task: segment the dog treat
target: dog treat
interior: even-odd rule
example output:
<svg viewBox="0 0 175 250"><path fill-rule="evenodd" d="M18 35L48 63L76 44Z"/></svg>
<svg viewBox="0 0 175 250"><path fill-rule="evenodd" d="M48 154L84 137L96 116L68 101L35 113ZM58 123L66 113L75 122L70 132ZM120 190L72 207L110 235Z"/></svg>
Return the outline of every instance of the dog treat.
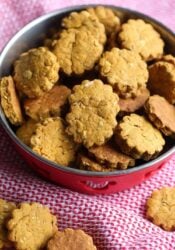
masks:
<svg viewBox="0 0 175 250"><path fill-rule="evenodd" d="M106 41L105 27L104 26L95 15L91 14L87 11L84 10L80 12L73 12L68 16L64 18L63 19L61 24L64 29L74 29L82 31L82 28L87 31L89 31L96 41L97 41L101 44L104 45Z"/></svg>
<svg viewBox="0 0 175 250"><path fill-rule="evenodd" d="M174 105L170 104L165 98L157 95L154 95L149 98L145 105L145 110L150 120L158 129L162 131L163 134L167 136L174 135L175 133L175 109Z"/></svg>
<svg viewBox="0 0 175 250"><path fill-rule="evenodd" d="M96 6L98 7L92 8L92 7L87 9L87 10L90 14L95 15L104 26L107 34L108 35L119 30L120 26L120 21L119 17L117 17L112 9L106 7L100 6Z"/></svg>
<svg viewBox="0 0 175 250"><path fill-rule="evenodd" d="M155 63L149 67L149 76L148 87L152 95L153 94L157 94L162 96L166 98L171 104L175 104L175 64L172 63L167 61L160 61Z"/></svg>
<svg viewBox="0 0 175 250"><path fill-rule="evenodd" d="M9 240L7 236L7 233L6 222L9 218L10 217L12 212L16 207L15 203L4 201L6 200L0 199L0 249L7 248L11 247L12 245L12 244Z"/></svg>
<svg viewBox="0 0 175 250"><path fill-rule="evenodd" d="M65 74L69 76L73 74L77 75L81 75L86 71L88 71L92 69L97 61L98 61L103 51L103 46L98 40L91 32L91 31L84 27L80 28L82 29L71 29L65 30L61 33L60 38L56 41L54 41L52 50L53 52L56 56L60 64L61 69Z"/></svg>
<svg viewBox="0 0 175 250"><path fill-rule="evenodd" d="M138 110L143 107L145 103L149 97L150 93L148 89L147 88L143 88L139 90L136 96L136 97L124 99L122 98L119 99L120 112L123 113L132 113Z"/></svg>
<svg viewBox="0 0 175 250"><path fill-rule="evenodd" d="M150 198L149 197L146 203L147 210L146 213L147 218L151 220L154 224L163 228L164 230L169 231L174 231L175 229L175 218L174 213L175 193L175 187L163 187L163 188L153 191Z"/></svg>
<svg viewBox="0 0 175 250"><path fill-rule="evenodd" d="M47 246L47 250L81 250L97 250L97 249L94 244L93 241L92 237L87 234L83 231L79 229L74 229L68 228L63 231L57 231L50 241L49 241Z"/></svg>
<svg viewBox="0 0 175 250"><path fill-rule="evenodd" d="M38 48L32 49L22 54L19 58L15 63L14 68L14 78L16 85L17 89L23 93L30 98L35 98L40 96L44 94L44 92L49 91L54 85L57 81L59 77L58 74L59 69L59 65L57 61L56 56L46 48L42 47Z"/></svg>
<svg viewBox="0 0 175 250"><path fill-rule="evenodd" d="M141 158L147 161L151 159L156 157L161 151L162 150L165 143L165 142L161 134L157 129L152 126L150 122L145 119L145 117L139 115L133 114L127 116L126 115L118 125L115 132L115 140L121 151L127 154L136 159L140 159Z"/></svg>
<svg viewBox="0 0 175 250"><path fill-rule="evenodd" d="M74 161L75 156L76 146L74 142L72 140L65 132L65 126L64 122L61 118L57 117L53 118L48 118L46 119L42 122L37 124L37 125L34 136L33 134L30 141L31 146L34 151L35 152L44 157L54 162L64 166L68 166L70 163Z"/></svg>
<svg viewBox="0 0 175 250"><path fill-rule="evenodd" d="M36 129L37 125L36 121L35 121L31 119L27 120L29 121L24 122L22 126L17 129L16 134L19 139L25 144L29 146L30 146L30 140Z"/></svg>
<svg viewBox="0 0 175 250"><path fill-rule="evenodd" d="M4 77L0 80L1 98L1 105L6 116L13 125L21 125L23 122L23 117L20 105L19 99L16 92L14 82L12 77L10 76L6 77Z"/></svg>
<svg viewBox="0 0 175 250"><path fill-rule="evenodd" d="M105 78L107 81L113 88L118 94L121 97L127 98L131 97L136 96L138 89L146 87L146 83L148 79L148 72L146 63L142 60L140 56L135 52L124 49L121 50L117 48L114 48L110 51L105 52L99 62L100 72L101 76Z"/></svg>
<svg viewBox="0 0 175 250"><path fill-rule="evenodd" d="M86 154L79 153L77 159L76 164L77 162L77 166L82 170L85 170L99 172L106 172L113 171L116 169L112 168L109 168L102 164L100 164L96 162L92 159L85 155Z"/></svg>
<svg viewBox="0 0 175 250"><path fill-rule="evenodd" d="M132 158L120 152L114 147L108 143L109 144L101 145L103 146L94 147L90 148L89 151L90 155L94 157L99 164L103 164L104 165L108 168L121 169L127 169L129 165L130 166L134 166L135 164L135 160Z"/></svg>
<svg viewBox="0 0 175 250"><path fill-rule="evenodd" d="M56 221L56 217L50 213L49 208L45 207L38 203L22 203L19 208L13 210L12 214L12 218L7 222L7 227L9 231L8 238L14 243L17 250L37 250L42 249L57 230Z"/></svg>
<svg viewBox="0 0 175 250"><path fill-rule="evenodd" d="M103 84L103 82L99 80L87 81L83 81L81 85L76 85L73 89L73 93L69 96L70 108L70 112L66 115L66 120L68 124L66 131L69 135L73 136L74 141L78 143L82 143L88 148L94 145L101 145L108 139L113 135L113 130L117 124L116 117L119 110L118 102L118 98L117 94L113 93L111 86Z"/></svg>
<svg viewBox="0 0 175 250"><path fill-rule="evenodd" d="M160 34L154 29L152 25L147 23L140 19L135 20L131 19L126 22L121 26L121 30L119 34L119 40L122 47L123 48L131 50L136 52L140 54L144 60L149 61L153 59L159 58L162 56L164 47L164 43L160 36Z"/></svg>
<svg viewBox="0 0 175 250"><path fill-rule="evenodd" d="M65 104L66 104L69 94L70 96L71 90L65 86L61 85L56 85L49 91L45 93L40 97L36 99L27 99L24 103L24 105L25 113L29 116L34 120L38 121L43 120L51 116L59 116L61 115L61 111Z"/></svg>

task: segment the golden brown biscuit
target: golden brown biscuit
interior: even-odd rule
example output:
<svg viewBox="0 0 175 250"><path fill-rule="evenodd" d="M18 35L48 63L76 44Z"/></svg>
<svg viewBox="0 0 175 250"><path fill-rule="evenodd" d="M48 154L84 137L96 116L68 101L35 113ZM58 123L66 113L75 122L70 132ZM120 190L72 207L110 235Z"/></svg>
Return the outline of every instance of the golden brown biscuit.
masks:
<svg viewBox="0 0 175 250"><path fill-rule="evenodd" d="M52 215L47 207L45 207L38 203L22 203L19 208L13 210L12 214L12 218L7 222L7 227L9 231L8 238L14 243L17 250L37 250L42 249L57 230L56 223L56 217Z"/></svg>
<svg viewBox="0 0 175 250"><path fill-rule="evenodd" d="M157 62L149 67L149 76L148 87L152 95L153 94L157 94L162 96L166 98L171 104L175 104L175 65L171 63L163 61L159 61L161 62Z"/></svg>
<svg viewBox="0 0 175 250"><path fill-rule="evenodd" d="M136 159L140 159L141 158L147 161L151 159L156 157L161 151L162 150L165 143L165 142L161 134L157 129L152 126L150 122L145 119L145 117L134 114L127 116L126 115L118 125L115 132L115 140L121 151L127 154Z"/></svg>
<svg viewBox="0 0 175 250"><path fill-rule="evenodd" d="M121 28L121 30L119 34L119 40L122 47L123 48L127 49L132 50L140 54L144 60L149 61L153 59L159 58L163 55L164 42L161 38L159 33L154 29L152 25L147 23L140 19L135 20L131 19L127 21L129 22L123 24Z"/></svg>
<svg viewBox="0 0 175 250"><path fill-rule="evenodd" d="M117 125L116 116L119 111L118 98L117 94L113 93L111 86L103 84L103 82L96 79L92 81L85 80L80 85L76 85L73 89L73 93L69 96L70 108L70 112L66 115L66 120L68 124L66 131L69 135L73 136L74 141L78 143L82 143L88 148L94 145L101 145L108 139L112 136L114 127Z"/></svg>
<svg viewBox="0 0 175 250"><path fill-rule="evenodd" d="M89 250L97 250L97 249L94 244L93 241L92 237L87 234L83 231L79 229L74 229L68 228L63 231L57 231L56 233L48 243L47 248L47 250Z"/></svg>
<svg viewBox="0 0 175 250"><path fill-rule="evenodd" d="M23 123L23 117L20 105L19 99L16 92L14 82L12 77L10 76L6 77L3 77L1 80L0 89L1 87L1 104L4 112L6 116L13 125L19 125Z"/></svg>
<svg viewBox="0 0 175 250"><path fill-rule="evenodd" d="M88 71L92 69L97 61L98 61L103 51L103 46L93 34L86 28L82 27L81 29L72 29L64 30L61 34L59 39L53 43L53 47L52 50L53 52L56 56L60 64L60 67L63 72L68 76L73 74L77 75L81 75L86 71Z"/></svg>
<svg viewBox="0 0 175 250"><path fill-rule="evenodd" d="M103 46L106 41L105 27L104 26L95 15L90 14L88 11L84 10L80 12L73 12L68 16L62 19L62 23L61 24L64 29L74 29L82 31L82 27L86 32L89 31L94 38L101 44L102 44Z"/></svg>
<svg viewBox="0 0 175 250"><path fill-rule="evenodd" d="M148 89L147 88L143 88L139 90L136 96L136 97L124 99L122 98L119 99L120 112L125 113L132 113L143 107L145 103L149 97L150 93Z"/></svg>
<svg viewBox="0 0 175 250"><path fill-rule="evenodd" d="M70 96L71 90L65 86L61 85L57 85L59 86L54 86L51 90L45 93L40 97L36 99L27 99L24 103L24 105L25 113L29 116L34 120L39 121L51 116L59 116L61 115L61 111L65 104L66 104L69 94Z"/></svg>
<svg viewBox="0 0 175 250"><path fill-rule="evenodd" d="M8 239L7 236L7 230L6 225L5 227L7 221L10 217L12 212L16 207L15 203L4 201L6 200L0 199L0 249L7 248L13 245L12 244Z"/></svg>
<svg viewBox="0 0 175 250"><path fill-rule="evenodd" d="M66 166L73 162L75 157L76 146L74 142L72 140L65 132L65 127L64 122L61 118L57 117L53 118L47 118L42 122L37 124L37 127L34 135L32 135L30 142L31 142L31 146L34 151L35 152L44 157L48 159L57 163L58 164Z"/></svg>
<svg viewBox="0 0 175 250"><path fill-rule="evenodd" d="M100 73L103 78L104 76L107 81L119 95L120 96L126 98L133 97L131 96L136 96L138 89L146 87L146 83L148 79L148 72L146 63L142 60L140 56L135 52L124 49L121 50L117 48L114 48L110 51L105 52L99 62L100 72Z"/></svg>
<svg viewBox="0 0 175 250"><path fill-rule="evenodd" d="M175 229L175 187L163 187L163 188L153 191L150 198L147 200L146 205L147 209L146 214L147 218L151 220L154 224L163 228L164 230L169 231L174 231Z"/></svg>
<svg viewBox="0 0 175 250"><path fill-rule="evenodd" d="M56 56L46 48L44 47L40 47L38 48L32 49L22 54L19 58L15 63L14 70L14 78L16 85L17 89L26 95L30 98L35 98L40 96L44 94L44 92L49 91L54 85L57 81L59 77L58 75L59 67Z"/></svg>
<svg viewBox="0 0 175 250"><path fill-rule="evenodd" d="M87 156L81 153L79 153L76 160L77 165L79 169L84 170L99 172L106 172L113 171L116 169L112 168L109 168L102 164L100 164L91 159Z"/></svg>
<svg viewBox="0 0 175 250"><path fill-rule="evenodd" d="M175 109L174 105L170 104L166 99L160 96L156 95L154 95L149 98L145 105L145 110L150 120L157 128L163 132L166 136L175 135Z"/></svg>
<svg viewBox="0 0 175 250"><path fill-rule="evenodd" d="M31 119L23 123L23 125L17 129L16 134L19 139L25 144L29 146L30 146L30 141L31 137L34 133L36 129L37 125L36 121L35 121Z"/></svg>
<svg viewBox="0 0 175 250"><path fill-rule="evenodd" d="M87 10L90 14L95 15L104 26L106 31L107 35L111 34L112 32L116 32L120 27L120 21L119 17L117 17L112 9L106 7L100 6L99 6L92 8L92 7L87 9Z"/></svg>
<svg viewBox="0 0 175 250"><path fill-rule="evenodd" d="M130 166L134 166L135 164L135 160L132 158L122 153L118 150L108 143L101 146L95 147L93 147L88 150L91 156L93 156L99 164L105 165L107 168L122 169L127 169L129 165Z"/></svg>

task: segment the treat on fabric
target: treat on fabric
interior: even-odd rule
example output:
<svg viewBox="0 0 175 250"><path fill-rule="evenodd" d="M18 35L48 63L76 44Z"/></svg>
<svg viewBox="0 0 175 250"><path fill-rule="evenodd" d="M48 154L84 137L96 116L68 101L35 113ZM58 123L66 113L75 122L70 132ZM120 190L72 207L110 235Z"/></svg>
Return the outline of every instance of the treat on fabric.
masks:
<svg viewBox="0 0 175 250"><path fill-rule="evenodd" d="M147 218L151 220L154 224L163 228L164 230L169 231L174 231L175 229L175 208L174 204L175 200L175 187L163 187L163 188L153 191L150 198L149 197L146 203L146 210L147 208L146 214Z"/></svg>

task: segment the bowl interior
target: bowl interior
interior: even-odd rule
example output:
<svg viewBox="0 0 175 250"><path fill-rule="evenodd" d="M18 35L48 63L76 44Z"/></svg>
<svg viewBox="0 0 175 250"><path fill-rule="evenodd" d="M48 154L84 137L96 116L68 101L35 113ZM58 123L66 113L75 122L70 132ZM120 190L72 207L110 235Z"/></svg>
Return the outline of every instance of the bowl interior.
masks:
<svg viewBox="0 0 175 250"><path fill-rule="evenodd" d="M31 48L39 46L43 44L43 40L51 34L53 30L59 28L61 19L66 15L73 11L78 11L91 6L77 6L63 9L53 12L38 18L27 25L16 34L5 47L0 57L0 77L12 74L13 66L14 61L18 58L21 53L26 51ZM116 12L123 22L130 18L136 19L140 18L152 24L159 33L160 33L166 44L165 52L175 55L174 45L175 47L175 36L172 31L171 31L163 25L149 17L134 11L122 8L107 5L110 7ZM123 170L118 170L113 172L107 173L93 173L92 175L100 176L109 175L115 175L124 174L148 167L156 162L165 158L175 151L174 143L170 138L165 148L161 154L158 158L147 163L143 163L142 161L138 162L137 166L131 169ZM24 144L18 140L12 127L7 120L1 108L0 107L0 112L1 122L3 126L14 142L18 144L22 148L34 157L41 161L45 162L52 167L59 168L63 169L64 168L49 161L44 159L36 154ZM71 171L82 174L91 175L88 171L66 168L66 171Z"/></svg>

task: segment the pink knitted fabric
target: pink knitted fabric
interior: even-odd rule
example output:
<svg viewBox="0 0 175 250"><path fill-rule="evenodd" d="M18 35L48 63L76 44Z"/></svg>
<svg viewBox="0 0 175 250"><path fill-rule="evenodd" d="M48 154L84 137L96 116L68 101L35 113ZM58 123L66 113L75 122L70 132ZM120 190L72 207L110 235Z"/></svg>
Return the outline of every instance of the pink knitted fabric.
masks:
<svg viewBox="0 0 175 250"><path fill-rule="evenodd" d="M145 218L145 202L153 190L165 186L175 186L175 156L154 176L140 185L130 189L113 195L103 196L91 196L80 194L45 181L33 172L15 151L8 137L0 126L0 197L14 201L37 201L42 203L48 205L58 218L59 228L64 229L65 227L80 228L93 236L95 243L99 249L104 250L130 250L141 249L156 250L161 249L170 250L175 249L175 232L166 232L154 225ZM0 51L12 35L27 23L33 19L43 14L56 9L71 5L88 4L88 0L33 0L0 0ZM162 0L156 1L146 0L139 0L135 1L127 0L110 1L105 0L101 0L100 3L111 4L137 10L153 17L165 24L170 28L175 30L175 0ZM95 0L92 3L99 3L99 1Z"/></svg>

